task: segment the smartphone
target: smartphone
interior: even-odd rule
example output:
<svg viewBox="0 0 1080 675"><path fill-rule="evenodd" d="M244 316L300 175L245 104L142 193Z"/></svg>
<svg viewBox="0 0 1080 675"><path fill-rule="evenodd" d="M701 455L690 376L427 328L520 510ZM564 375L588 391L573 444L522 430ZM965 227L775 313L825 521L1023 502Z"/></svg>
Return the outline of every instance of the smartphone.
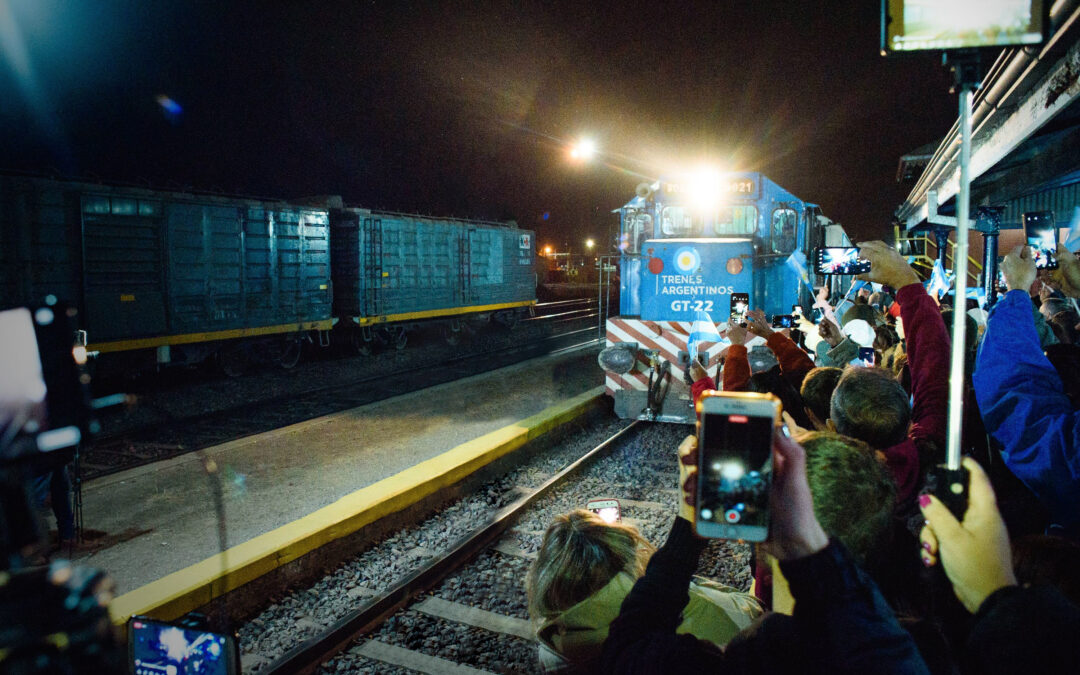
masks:
<svg viewBox="0 0 1080 675"><path fill-rule="evenodd" d="M1042 44L1049 24L1049 7L1055 3L1045 0L1008 0L991 3L972 3L966 6L962 3L920 0L889 0L881 2L881 54L985 48L1000 49L1007 46L1026 46Z"/></svg>
<svg viewBox="0 0 1080 675"><path fill-rule="evenodd" d="M749 293L732 293L730 301L731 303L730 316L740 318L744 317L748 310L749 302Z"/></svg>
<svg viewBox="0 0 1080 675"><path fill-rule="evenodd" d="M860 347L858 353L858 359L861 365L865 367L874 367L876 364L876 354L873 347Z"/></svg>
<svg viewBox="0 0 1080 675"><path fill-rule="evenodd" d="M601 519L608 523L614 523L621 520L621 510L620 505L617 499L595 499L587 502L586 509L600 516Z"/></svg>
<svg viewBox="0 0 1080 675"><path fill-rule="evenodd" d="M1024 212L1021 217L1025 232L1027 243L1032 248L1032 255L1037 269L1056 269L1058 265L1055 254L1057 246L1057 230L1053 211Z"/></svg>
<svg viewBox="0 0 1080 675"><path fill-rule="evenodd" d="M791 328L794 324L794 315L775 315L772 320L772 327L777 328Z"/></svg>
<svg viewBox="0 0 1080 675"><path fill-rule="evenodd" d="M239 649L235 636L134 615L128 622L129 667L132 675L174 675L182 673L199 673L203 675L236 675L240 674Z"/></svg>
<svg viewBox="0 0 1080 675"><path fill-rule="evenodd" d="M995 279L996 291L997 295L1004 295L1008 289L1005 274L1001 267L1002 258L998 258L997 275Z"/></svg>
<svg viewBox="0 0 1080 675"><path fill-rule="evenodd" d="M870 261L859 257L859 249L855 247L826 247L814 249L814 264L816 273L824 275L855 275L867 273L871 268Z"/></svg>
<svg viewBox="0 0 1080 675"><path fill-rule="evenodd" d="M772 470L772 446L773 434L781 419L781 404L779 399L771 394L708 391L699 402L698 502L696 506L695 525L698 535L705 537L754 541L763 541L767 538L769 522L769 494Z"/></svg>

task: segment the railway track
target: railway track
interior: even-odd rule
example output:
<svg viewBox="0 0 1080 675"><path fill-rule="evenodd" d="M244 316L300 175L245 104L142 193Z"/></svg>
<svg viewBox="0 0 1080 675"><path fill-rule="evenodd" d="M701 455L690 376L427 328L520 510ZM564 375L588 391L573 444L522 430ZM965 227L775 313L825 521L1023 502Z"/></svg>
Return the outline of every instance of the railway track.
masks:
<svg viewBox="0 0 1080 675"><path fill-rule="evenodd" d="M310 587L292 590L241 627L242 664L246 673L539 673L531 624L528 620L524 579L547 525L555 515L583 506L590 497L614 496L623 503L623 520L635 525L654 545L662 543L675 512L677 475L674 450L685 428L609 420L486 485L432 517L358 555ZM743 589L749 587L749 549L745 545L715 541L703 556L698 572Z"/></svg>
<svg viewBox="0 0 1080 675"><path fill-rule="evenodd" d="M584 347L596 341L596 300L570 300L538 305L539 314L526 320L517 328L468 345L418 345L410 352L390 352L371 359L324 359L287 372L259 373L237 380L195 383L141 395L136 421L115 422L91 443L79 459L83 481L254 434L490 370L546 354Z"/></svg>

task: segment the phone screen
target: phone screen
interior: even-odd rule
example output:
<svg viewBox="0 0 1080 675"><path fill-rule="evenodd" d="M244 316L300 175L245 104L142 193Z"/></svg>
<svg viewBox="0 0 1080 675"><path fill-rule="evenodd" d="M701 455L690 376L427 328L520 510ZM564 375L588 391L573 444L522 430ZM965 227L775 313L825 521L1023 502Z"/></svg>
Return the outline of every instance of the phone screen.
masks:
<svg viewBox="0 0 1080 675"><path fill-rule="evenodd" d="M1032 248L1032 255L1037 269L1054 269L1058 266L1055 255L1057 244L1057 231L1053 211L1039 211L1021 214L1025 231L1027 243Z"/></svg>
<svg viewBox="0 0 1080 675"><path fill-rule="evenodd" d="M749 304L749 293L733 293L731 296L731 307L730 316L735 317L743 317L747 313Z"/></svg>
<svg viewBox="0 0 1080 675"><path fill-rule="evenodd" d="M613 499L604 499L602 500L592 500L587 503L587 509L600 516L601 519L608 523L613 523L618 522L621 518L621 512L619 502Z"/></svg>
<svg viewBox="0 0 1080 675"><path fill-rule="evenodd" d="M794 324L794 319L793 315L774 315L772 323L772 327L785 328L791 328Z"/></svg>
<svg viewBox="0 0 1080 675"><path fill-rule="evenodd" d="M859 347L858 358L860 365L866 367L872 367L876 365L876 355L873 347Z"/></svg>
<svg viewBox="0 0 1080 675"><path fill-rule="evenodd" d="M199 673L205 675L232 675L239 672L235 638L229 635L179 626L143 618L132 618L129 625L129 648L131 671L134 675L179 675L185 673Z"/></svg>
<svg viewBox="0 0 1080 675"><path fill-rule="evenodd" d="M824 275L854 275L868 273L871 268L870 261L859 257L859 249L855 247L829 247L816 249L816 273Z"/></svg>
<svg viewBox="0 0 1080 675"><path fill-rule="evenodd" d="M764 540L769 521L768 504L771 475L771 448L774 422L773 418L738 414L705 413L702 417L699 465L699 485L698 522L728 526L717 531L727 538L741 538L757 541ZM746 527L762 528L750 533Z"/></svg>

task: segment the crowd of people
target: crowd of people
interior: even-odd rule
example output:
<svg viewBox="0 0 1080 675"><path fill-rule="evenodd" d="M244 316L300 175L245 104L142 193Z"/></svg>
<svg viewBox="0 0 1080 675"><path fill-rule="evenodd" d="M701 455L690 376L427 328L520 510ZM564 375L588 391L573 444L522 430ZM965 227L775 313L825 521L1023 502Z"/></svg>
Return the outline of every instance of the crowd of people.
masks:
<svg viewBox="0 0 1080 675"><path fill-rule="evenodd" d="M706 541L694 534L698 437L690 434L678 449L682 501L667 540L658 550L629 526L607 523L587 510L566 514L550 525L526 583L544 671L638 673L703 672L1013 673L1018 672L1080 672L1080 347L1080 260L1060 247L1060 269L1040 278L1028 249L1019 246L1001 262L1008 289L987 312L975 303L932 297L907 261L882 241L861 244L861 255L872 263L864 286L834 309L826 306L818 325L802 320L801 334L772 328L762 311L750 311L744 325L732 321L723 334L730 343L714 378L700 362L691 366L694 399L709 389L771 393L782 402L784 424L774 437L770 532L752 558L754 582L748 594L693 576ZM962 446L969 479L967 509L958 517L927 490L927 473L945 460L951 348L948 326L957 310L965 312L968 330ZM752 335L762 338L778 364L765 372L752 373L746 345ZM874 349L873 366L859 350Z"/></svg>

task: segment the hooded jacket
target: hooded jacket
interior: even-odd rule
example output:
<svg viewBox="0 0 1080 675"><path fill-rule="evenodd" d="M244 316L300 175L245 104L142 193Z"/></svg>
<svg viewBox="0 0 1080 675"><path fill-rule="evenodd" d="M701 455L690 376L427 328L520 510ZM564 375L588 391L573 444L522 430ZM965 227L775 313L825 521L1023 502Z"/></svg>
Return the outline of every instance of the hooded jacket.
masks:
<svg viewBox="0 0 1080 675"><path fill-rule="evenodd" d="M621 572L596 593L556 616L544 620L535 632L540 646L541 667L547 672L590 670L599 658L611 623L619 614L623 601L637 581L630 573ZM682 620L677 630L678 634L689 634L722 647L764 612L753 596L696 576L689 585L689 601L682 613Z"/></svg>
<svg viewBox="0 0 1080 675"><path fill-rule="evenodd" d="M1032 304L1026 292L1014 289L1008 292L991 310L983 341L978 352L973 378L977 402L987 431L1002 444L1005 464L1046 506L1054 523L1074 537L1080 530L1080 411L1075 410L1064 392L1060 376L1043 353L1031 308Z"/></svg>

